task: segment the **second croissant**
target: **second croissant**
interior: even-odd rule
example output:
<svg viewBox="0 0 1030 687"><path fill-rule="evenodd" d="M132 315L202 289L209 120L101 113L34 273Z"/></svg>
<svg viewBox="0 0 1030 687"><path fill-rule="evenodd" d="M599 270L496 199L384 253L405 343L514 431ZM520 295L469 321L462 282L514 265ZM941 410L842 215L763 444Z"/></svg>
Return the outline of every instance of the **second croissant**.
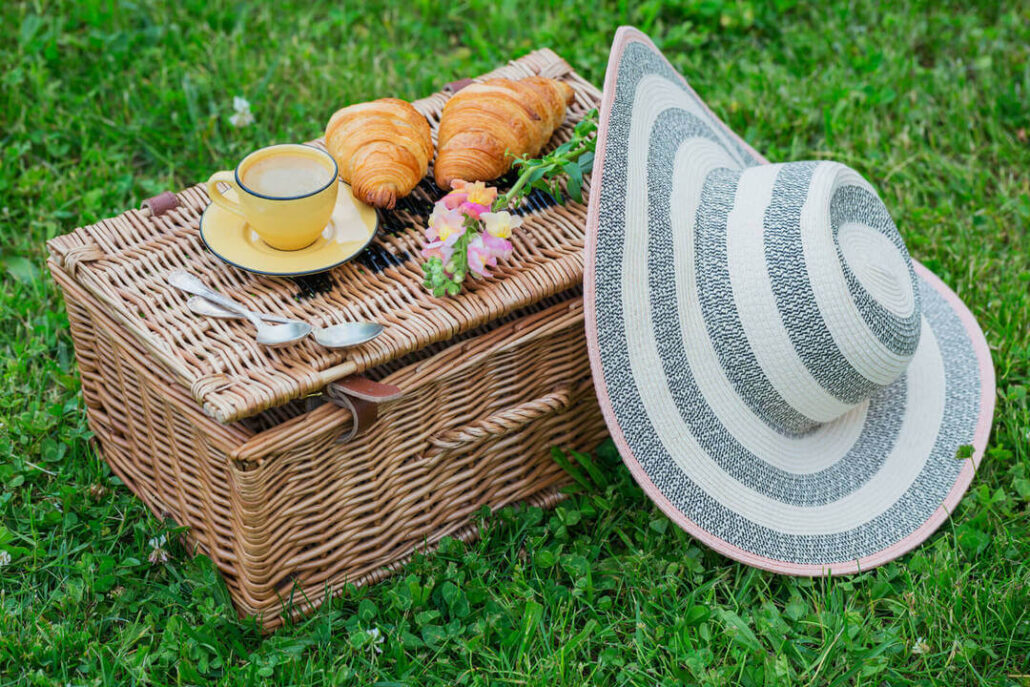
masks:
<svg viewBox="0 0 1030 687"><path fill-rule="evenodd" d="M569 85L558 80L542 77L530 77L519 80L492 79L464 87L448 101L443 110L438 137L438 154L434 170L436 182L444 190L450 189L453 180L480 181L495 179L509 170L514 156L537 155L564 120L567 106L573 101L574 93Z"/></svg>

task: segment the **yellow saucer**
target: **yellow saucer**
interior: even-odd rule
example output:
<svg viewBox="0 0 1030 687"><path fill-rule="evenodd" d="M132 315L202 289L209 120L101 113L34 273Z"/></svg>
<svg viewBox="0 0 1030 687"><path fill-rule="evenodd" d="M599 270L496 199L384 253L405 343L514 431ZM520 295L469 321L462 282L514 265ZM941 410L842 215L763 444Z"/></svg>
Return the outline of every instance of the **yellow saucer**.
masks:
<svg viewBox="0 0 1030 687"><path fill-rule="evenodd" d="M349 185L341 181L336 205L330 223L315 242L304 248L292 251L277 250L267 245L241 217L214 204L209 205L200 219L200 235L207 248L223 261L246 271L273 276L298 276L326 271L346 262L358 254L370 243L378 228L378 217L375 209L355 198Z"/></svg>

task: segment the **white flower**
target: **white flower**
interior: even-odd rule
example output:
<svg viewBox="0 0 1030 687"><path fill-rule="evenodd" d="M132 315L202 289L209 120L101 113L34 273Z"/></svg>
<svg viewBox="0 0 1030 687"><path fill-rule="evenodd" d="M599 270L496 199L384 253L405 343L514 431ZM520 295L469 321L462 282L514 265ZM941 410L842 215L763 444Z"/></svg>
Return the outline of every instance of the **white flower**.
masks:
<svg viewBox="0 0 1030 687"><path fill-rule="evenodd" d="M384 643L385 639L381 634L379 628L372 628L366 632L372 639L371 645L375 652L381 654L383 650L379 645Z"/></svg>
<svg viewBox="0 0 1030 687"><path fill-rule="evenodd" d="M250 108L250 103L245 98L238 96L234 96L233 101L233 108L236 113L228 119L232 125L238 128L246 126L254 122L254 118Z"/></svg>
<svg viewBox="0 0 1030 687"><path fill-rule="evenodd" d="M931 648L925 641L923 637L919 637L916 642L911 651L912 654L919 655L925 654L930 652Z"/></svg>
<svg viewBox="0 0 1030 687"><path fill-rule="evenodd" d="M152 538L148 541L148 545L153 549L161 548L165 545L166 541L166 536L162 534L162 535L158 537Z"/></svg>
<svg viewBox="0 0 1030 687"><path fill-rule="evenodd" d="M0 550L0 567L4 567L10 564L12 560L11 554L6 551Z"/></svg>
<svg viewBox="0 0 1030 687"><path fill-rule="evenodd" d="M522 217L512 215L506 211L498 212L485 212L480 215L480 219L484 222L487 232L496 237L506 239L510 238L512 229L518 228L523 222Z"/></svg>

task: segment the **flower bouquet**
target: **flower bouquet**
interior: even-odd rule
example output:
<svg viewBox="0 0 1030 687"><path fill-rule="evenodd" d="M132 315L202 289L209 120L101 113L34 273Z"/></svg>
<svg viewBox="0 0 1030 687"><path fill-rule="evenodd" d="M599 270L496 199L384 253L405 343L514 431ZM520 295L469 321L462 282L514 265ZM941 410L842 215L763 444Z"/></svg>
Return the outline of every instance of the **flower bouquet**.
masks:
<svg viewBox="0 0 1030 687"><path fill-rule="evenodd" d="M516 158L512 164L519 172L518 178L509 191L500 196L497 188L481 182L452 181L452 190L435 204L425 232L427 242L421 253L426 260L422 266L425 275L424 284L435 296L456 295L471 272L476 278L489 276L489 270L511 255L513 248L511 241L512 231L522 225L522 218L508 211L533 189L544 191L561 203L564 199L560 182L564 178L566 195L581 203L583 176L592 167L597 121L594 109L576 126L571 139L540 159Z"/></svg>

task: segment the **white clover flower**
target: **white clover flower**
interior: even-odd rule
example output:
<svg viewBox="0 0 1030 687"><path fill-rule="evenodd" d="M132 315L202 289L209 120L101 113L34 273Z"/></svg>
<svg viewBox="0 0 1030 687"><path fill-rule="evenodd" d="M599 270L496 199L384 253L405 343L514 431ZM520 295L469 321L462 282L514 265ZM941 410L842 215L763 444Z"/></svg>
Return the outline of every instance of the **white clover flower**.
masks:
<svg viewBox="0 0 1030 687"><path fill-rule="evenodd" d="M0 549L0 567L4 567L10 564L12 560L11 554L8 552Z"/></svg>
<svg viewBox="0 0 1030 687"><path fill-rule="evenodd" d="M236 112L228 119L234 127L241 128L254 122L254 117L250 109L250 103L245 98L238 96L234 96L233 101L233 110Z"/></svg>
<svg viewBox="0 0 1030 687"><path fill-rule="evenodd" d="M158 564L166 562L170 559L167 552L163 547L166 542L166 535L162 535L149 539L148 544L152 549L147 559L153 564Z"/></svg>
<svg viewBox="0 0 1030 687"><path fill-rule="evenodd" d="M926 654L930 652L931 648L925 641L924 637L919 637L916 642L911 651L912 654L919 655Z"/></svg>
<svg viewBox="0 0 1030 687"><path fill-rule="evenodd" d="M371 645L373 649L377 654L381 654L383 650L380 645L385 642L385 637L382 636L379 628L373 628L367 631L367 633L372 639Z"/></svg>

